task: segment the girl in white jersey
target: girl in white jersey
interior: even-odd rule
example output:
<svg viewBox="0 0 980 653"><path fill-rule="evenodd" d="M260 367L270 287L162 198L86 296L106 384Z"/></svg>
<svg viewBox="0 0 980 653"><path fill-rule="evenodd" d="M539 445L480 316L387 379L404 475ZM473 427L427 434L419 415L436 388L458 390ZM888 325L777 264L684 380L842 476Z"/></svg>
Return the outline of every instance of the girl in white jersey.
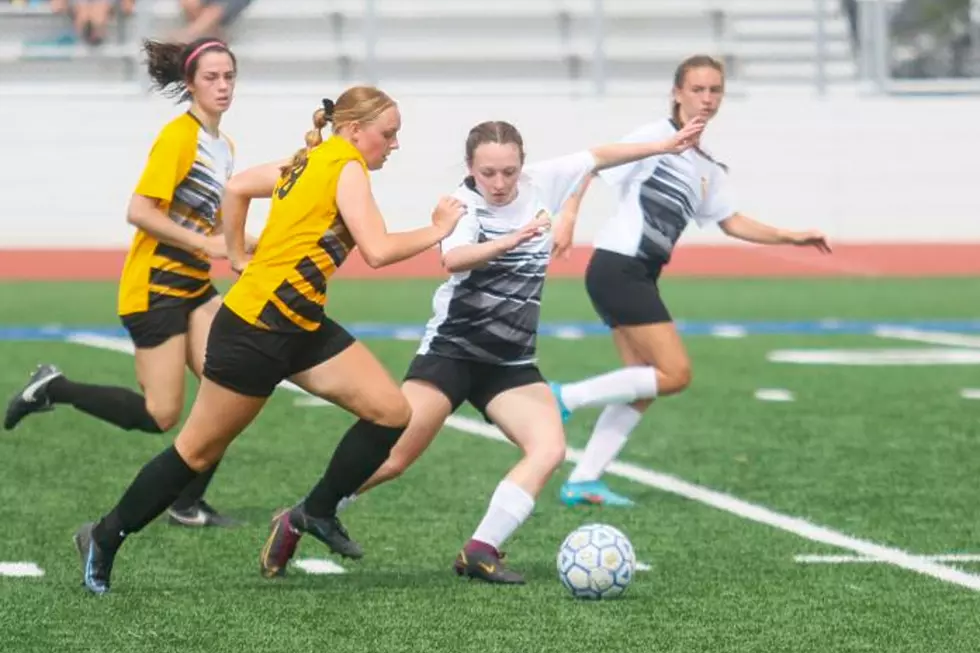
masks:
<svg viewBox="0 0 980 653"><path fill-rule="evenodd" d="M451 234L441 242L442 263L452 276L436 291L433 301L434 312L402 387L412 409L411 421L382 466L359 490L358 494L399 475L422 454L452 413L467 400L522 450L523 457L496 488L483 519L454 562L456 573L494 583L524 583L521 575L503 566L499 547L531 513L536 497L565 456L565 436L558 407L534 361L542 290L553 245L549 223L589 174L658 154L682 151L691 146L704 125L697 120L680 130L644 142L606 145L524 167L523 141L516 127L499 121L478 124L468 134L465 153L470 174L454 194L468 209ZM282 574L298 543L298 534L279 523L286 511L273 521L271 534L260 559L266 576Z"/></svg>
<svg viewBox="0 0 980 653"><path fill-rule="evenodd" d="M824 236L817 231L789 232L762 224L738 213L728 190L727 169L703 150L699 140L695 147L680 153L652 157L603 172L600 176L616 190L619 204L617 212L598 235L586 275L586 287L597 314L612 331L617 350L626 367L575 383L551 386L565 418L581 407L605 405L583 455L560 494L567 505L583 504L631 505L632 501L611 491L600 479L602 472L617 456L646 409L656 397L678 393L690 385L691 363L674 323L658 292L658 279L686 225L692 220L702 227L716 224L728 235L751 243L812 246L824 252L831 251ZM693 120L710 121L718 111L724 92L723 66L711 57L700 55L684 60L675 73L671 117L641 127L625 138L625 142L640 142L665 138ZM577 207L568 207L573 216Z"/></svg>

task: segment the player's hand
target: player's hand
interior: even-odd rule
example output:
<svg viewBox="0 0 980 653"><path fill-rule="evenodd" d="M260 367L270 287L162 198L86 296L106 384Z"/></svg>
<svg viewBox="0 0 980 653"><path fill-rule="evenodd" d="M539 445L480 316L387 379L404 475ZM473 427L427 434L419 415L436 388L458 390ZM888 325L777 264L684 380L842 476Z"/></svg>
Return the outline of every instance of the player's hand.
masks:
<svg viewBox="0 0 980 653"><path fill-rule="evenodd" d="M237 257L238 256L229 258L231 270L237 275L240 276L245 270L250 260L251 256Z"/></svg>
<svg viewBox="0 0 980 653"><path fill-rule="evenodd" d="M224 235L220 234L219 235L209 236L204 239L203 246L204 253L210 258L215 260L227 258L228 254Z"/></svg>
<svg viewBox="0 0 980 653"><path fill-rule="evenodd" d="M244 245L246 254L254 254L258 243L258 238L257 238L246 233L245 236L245 241Z"/></svg>
<svg viewBox="0 0 980 653"><path fill-rule="evenodd" d="M554 229L553 238L552 257L568 258L573 241L575 224L575 220L567 216L562 216Z"/></svg>
<svg viewBox="0 0 980 653"><path fill-rule="evenodd" d="M689 121L667 141L667 145L666 150L671 153L677 154L684 151L697 143L706 124L702 118L698 117Z"/></svg>
<svg viewBox="0 0 980 653"><path fill-rule="evenodd" d="M796 246L808 246L813 247L822 253L831 253L832 249L824 234L815 230L801 232L794 232L789 235L789 242Z"/></svg>
<svg viewBox="0 0 980 653"><path fill-rule="evenodd" d="M551 226L551 222L550 217L544 216L536 218L519 229L512 232L507 236L508 240L508 249L512 249L528 241L537 237L550 230Z"/></svg>
<svg viewBox="0 0 980 653"><path fill-rule="evenodd" d="M449 235L454 229L456 225L465 212L466 206L460 200L447 196L443 196L438 202L432 214L432 224L436 227L445 235Z"/></svg>

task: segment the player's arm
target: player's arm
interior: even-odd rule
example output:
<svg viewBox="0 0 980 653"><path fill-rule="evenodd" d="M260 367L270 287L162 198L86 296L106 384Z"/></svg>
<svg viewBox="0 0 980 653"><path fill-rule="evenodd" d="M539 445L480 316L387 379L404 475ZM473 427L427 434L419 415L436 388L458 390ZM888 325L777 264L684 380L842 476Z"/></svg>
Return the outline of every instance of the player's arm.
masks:
<svg viewBox="0 0 980 653"><path fill-rule="evenodd" d="M695 119L687 123L683 128L664 139L655 141L642 141L638 142L628 141L607 144L594 147L589 149L595 160L595 166L593 172L597 172L644 159L653 156L681 152L695 144L704 128L705 124L701 119Z"/></svg>
<svg viewBox="0 0 980 653"><path fill-rule="evenodd" d="M814 246L821 251L829 253L831 249L824 235L816 231L797 232L784 230L759 222L739 213L736 213L718 223L724 233L735 238L752 243L768 245L781 245L785 244Z"/></svg>
<svg viewBox="0 0 980 653"><path fill-rule="evenodd" d="M227 183L222 203L222 219L224 224L223 231L229 259L233 269L240 272L244 267L248 255L254 248L254 240L245 233L245 225L248 211L252 198L270 198L281 175L281 168L291 161L287 159L254 166L234 175Z"/></svg>
<svg viewBox="0 0 980 653"><path fill-rule="evenodd" d="M552 254L554 256L566 256L573 243L574 232L582 201L596 173L594 172L585 176L580 184L562 206L559 216L559 220L554 232Z"/></svg>
<svg viewBox="0 0 980 653"><path fill-rule="evenodd" d="M451 233L463 212L463 206L459 201L449 198L442 198L431 216L434 224L421 228L403 232L389 233L372 193L366 172L357 162L351 161L344 168L339 176L336 197L338 209L364 259L369 266L376 269L414 256L433 246Z"/></svg>
<svg viewBox="0 0 980 653"><path fill-rule="evenodd" d="M456 230L443 244L442 265L449 273L457 273L479 268L525 242L542 234L550 227L550 221L547 217L535 219L523 227L501 237L479 243L471 242L478 237L478 229L472 216L466 216L457 226ZM469 242L458 243L460 239L469 239ZM461 233L458 237L456 233L465 230L470 233ZM468 227L472 219L474 227Z"/></svg>
<svg viewBox="0 0 980 653"><path fill-rule="evenodd" d="M214 254L216 258L221 256L207 236L177 224L163 211L164 200L135 193L131 197L127 213L127 221L132 225L142 230L159 241L195 253Z"/></svg>

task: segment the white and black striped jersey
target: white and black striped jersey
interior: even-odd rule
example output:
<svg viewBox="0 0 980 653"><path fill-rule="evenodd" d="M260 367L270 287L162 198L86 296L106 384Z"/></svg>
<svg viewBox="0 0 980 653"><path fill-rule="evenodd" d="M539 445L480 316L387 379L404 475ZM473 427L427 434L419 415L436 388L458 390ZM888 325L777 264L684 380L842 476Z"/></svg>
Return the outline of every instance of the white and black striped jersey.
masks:
<svg viewBox="0 0 980 653"><path fill-rule="evenodd" d="M618 206L615 215L603 224L594 241L595 247L658 263L667 262L678 239L692 219L701 227L717 223L735 214L734 202L730 195L726 169L701 149L690 148L680 154L659 155L599 172L599 176L614 188L617 194ZM643 126L626 136L622 142L649 142L666 140L679 129L671 119L663 119Z"/></svg>
<svg viewBox="0 0 980 653"><path fill-rule="evenodd" d="M427 325L418 353L504 365L527 364L535 360L541 297L552 246L551 233L546 232L491 261L483 267L453 275L439 287L433 298L433 315ZM442 254L458 247L500 238L526 225L544 212L553 217L595 166L595 159L588 150L571 155L526 166L519 180L517 197L507 206L496 206L486 203L470 177L455 191L454 196L468 207L451 235L441 242Z"/></svg>

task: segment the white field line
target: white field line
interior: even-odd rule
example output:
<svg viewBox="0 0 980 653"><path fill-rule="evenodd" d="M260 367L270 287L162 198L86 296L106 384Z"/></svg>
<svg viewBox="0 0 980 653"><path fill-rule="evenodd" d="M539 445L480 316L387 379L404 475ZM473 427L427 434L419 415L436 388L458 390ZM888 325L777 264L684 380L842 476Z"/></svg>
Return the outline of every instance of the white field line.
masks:
<svg viewBox="0 0 980 653"><path fill-rule="evenodd" d="M44 575L44 571L35 562L0 562L0 576L13 577L40 577Z"/></svg>
<svg viewBox="0 0 980 653"><path fill-rule="evenodd" d="M306 558L306 559L296 559L293 564L298 568L309 574L321 575L328 574L342 574L347 573L345 569L334 561L327 559Z"/></svg>
<svg viewBox="0 0 980 653"><path fill-rule="evenodd" d="M980 348L980 336L940 331L933 331L896 327L881 326L875 329L874 333L877 337L882 338L951 346L955 347Z"/></svg>
<svg viewBox="0 0 980 653"><path fill-rule="evenodd" d="M795 562L806 564L837 564L860 563L880 563L885 561L878 558L866 556L844 555L832 555L802 554L794 556ZM921 555L916 557L922 560L934 562L980 562L980 554L953 553L949 554Z"/></svg>
<svg viewBox="0 0 980 653"><path fill-rule="evenodd" d="M953 569L898 549L853 537L812 523L803 519L778 513L767 508L670 476L627 463L617 461L610 465L607 472L635 482L696 501L749 520L791 533L808 540L838 547L863 556L875 558L891 565L974 590L980 590L980 576ZM446 425L456 430L498 441L510 442L497 428L484 422L454 415L447 420ZM89 338L72 337L71 342L123 352L119 342L129 342L124 339L99 337ZM567 460L574 462L580 459L583 452L569 448L566 455ZM285 389L306 394L301 389L291 384L281 384Z"/></svg>

